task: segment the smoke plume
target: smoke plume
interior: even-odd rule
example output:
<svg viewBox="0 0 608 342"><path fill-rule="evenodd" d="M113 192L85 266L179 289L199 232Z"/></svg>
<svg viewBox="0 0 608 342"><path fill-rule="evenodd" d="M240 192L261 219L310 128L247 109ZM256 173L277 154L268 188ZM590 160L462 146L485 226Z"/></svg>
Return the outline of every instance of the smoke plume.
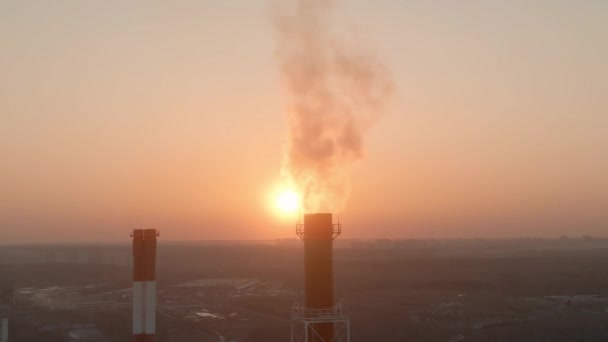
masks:
<svg viewBox="0 0 608 342"><path fill-rule="evenodd" d="M329 0L296 0L292 8L278 11L275 23L278 41L277 54L280 65L280 70L291 98L289 108L289 135L285 151L282 171L290 180L302 196L303 209L307 212L339 212L343 210L350 193L350 178L353 163L363 157L365 133L381 114L387 98L391 90L391 83L382 64L364 48L344 39L340 39L331 26L331 17L335 1Z"/></svg>

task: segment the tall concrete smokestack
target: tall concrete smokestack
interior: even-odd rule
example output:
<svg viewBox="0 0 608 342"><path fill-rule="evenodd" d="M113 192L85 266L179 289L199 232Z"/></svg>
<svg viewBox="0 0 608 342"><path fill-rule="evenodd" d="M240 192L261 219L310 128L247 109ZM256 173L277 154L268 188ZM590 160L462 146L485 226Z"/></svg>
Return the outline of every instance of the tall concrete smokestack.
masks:
<svg viewBox="0 0 608 342"><path fill-rule="evenodd" d="M132 342L144 342L144 288L143 284L144 276L144 235L142 229L137 229L132 232L133 242L133 284L132 297L133 301L132 334Z"/></svg>
<svg viewBox="0 0 608 342"><path fill-rule="evenodd" d="M154 229L137 229L132 232L133 242L133 309L132 338L133 342L153 342L155 338L156 300L156 253L158 232Z"/></svg>
<svg viewBox="0 0 608 342"><path fill-rule="evenodd" d="M154 342L155 338L156 324L156 260L157 238L158 234L155 229L145 229L144 233L144 305L145 309L144 314L144 342Z"/></svg>
<svg viewBox="0 0 608 342"><path fill-rule="evenodd" d="M304 243L305 275L305 308L310 309L332 309L334 305L333 270L333 242L334 234L332 218L332 214L328 213L317 213L304 215L304 228L303 237ZM329 323L318 323L311 327L319 334L322 339L309 339L309 341L333 341L334 329L333 322Z"/></svg>
<svg viewBox="0 0 608 342"><path fill-rule="evenodd" d="M333 259L333 229L332 214L308 214L304 215L304 282L305 286L304 305L309 309L328 309L334 306L334 282Z"/></svg>
<svg viewBox="0 0 608 342"><path fill-rule="evenodd" d="M332 213L313 213L304 215L304 224L296 224L296 233L304 240L304 256L305 284L304 305L302 306L299 302L294 306L292 314L292 341L325 342L349 341L349 319L342 311L340 302L336 303L334 297L333 274L333 241L341 232L341 225L332 223ZM304 329L298 329L298 325Z"/></svg>

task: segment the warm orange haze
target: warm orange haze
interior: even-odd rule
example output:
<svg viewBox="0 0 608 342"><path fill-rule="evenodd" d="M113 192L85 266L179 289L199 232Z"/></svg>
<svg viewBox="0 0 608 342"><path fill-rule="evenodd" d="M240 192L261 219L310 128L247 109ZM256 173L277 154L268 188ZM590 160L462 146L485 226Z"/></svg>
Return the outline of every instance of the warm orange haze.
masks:
<svg viewBox="0 0 608 342"><path fill-rule="evenodd" d="M129 341L349 342L354 341L530 341L543 342L608 341L608 42L608 0L479 1L361 0L133 1L0 1L0 342Z"/></svg>
<svg viewBox="0 0 608 342"><path fill-rule="evenodd" d="M164 240L270 239L293 236L293 226L301 209L335 207L349 227L342 235L347 238L431 238L608 235L608 39L607 1L556 1L526 2L336 1L331 8L309 8L302 11L320 11L303 22L284 17L284 1L89 2L61 0L44 2L28 1L0 2L0 243L84 241L122 241L135 226L161 229ZM326 149L324 133L311 140L310 132L324 131L341 143ZM313 195L319 187L333 191L328 205ZM331 115L318 120L318 108L330 108ZM329 156L320 164L311 163L311 155Z"/></svg>

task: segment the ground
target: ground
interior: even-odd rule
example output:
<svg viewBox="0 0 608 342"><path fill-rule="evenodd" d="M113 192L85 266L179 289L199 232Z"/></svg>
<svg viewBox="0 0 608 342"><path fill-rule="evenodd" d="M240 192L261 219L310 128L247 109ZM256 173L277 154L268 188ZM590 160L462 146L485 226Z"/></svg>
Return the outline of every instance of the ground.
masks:
<svg viewBox="0 0 608 342"><path fill-rule="evenodd" d="M608 302L608 240L584 238L547 240L473 240L343 241L337 243L334 255L336 296L342 298L344 307L351 318L352 341L608 341L606 322ZM255 244L160 243L158 253L158 288L157 341L218 341L222 338L238 341L288 341L290 328L290 309L303 287L303 260L301 247L290 240ZM0 246L1 300L8 307L11 341L66 341L67 330L93 327L102 333L105 341L125 341L131 334L130 290L132 275L129 246L71 246Z"/></svg>

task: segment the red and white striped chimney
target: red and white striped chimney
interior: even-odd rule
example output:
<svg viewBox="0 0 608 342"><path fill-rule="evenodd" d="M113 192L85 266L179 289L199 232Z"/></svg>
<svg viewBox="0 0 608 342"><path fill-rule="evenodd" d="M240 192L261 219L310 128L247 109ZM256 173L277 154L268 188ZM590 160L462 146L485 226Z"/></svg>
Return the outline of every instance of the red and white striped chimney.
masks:
<svg viewBox="0 0 608 342"><path fill-rule="evenodd" d="M154 229L137 229L133 231L133 285L133 324L132 328L133 342L153 342L155 338L156 300L156 282L155 278L156 262L156 252L158 232Z"/></svg>
<svg viewBox="0 0 608 342"><path fill-rule="evenodd" d="M144 233L142 229L137 229L132 232L133 242L133 288L132 292L133 306L132 337L132 342L144 342L144 279Z"/></svg>
<svg viewBox="0 0 608 342"><path fill-rule="evenodd" d="M157 238L158 234L155 229L146 229L144 232L144 284L144 342L154 342L155 338L156 326L155 324L156 316L156 260Z"/></svg>

